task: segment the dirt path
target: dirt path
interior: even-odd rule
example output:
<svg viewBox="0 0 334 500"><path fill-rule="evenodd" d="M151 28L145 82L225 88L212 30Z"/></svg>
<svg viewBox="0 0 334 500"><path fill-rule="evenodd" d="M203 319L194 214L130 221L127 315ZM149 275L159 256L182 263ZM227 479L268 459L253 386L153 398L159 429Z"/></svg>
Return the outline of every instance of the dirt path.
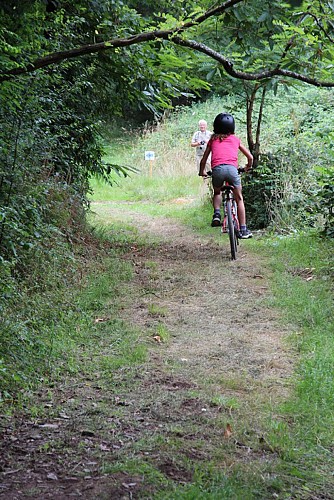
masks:
<svg viewBox="0 0 334 500"><path fill-rule="evenodd" d="M159 218L146 217L141 214L132 213L131 218L140 232L148 232L161 240L160 246L144 254L134 253L131 257L136 267L137 285L139 290L145 287L145 275L147 275L147 262L154 262L156 266L149 277L150 283L154 281L155 295L144 294L130 311L133 321L147 327L152 318L148 318L148 304L154 303L158 310L166 311L160 319L166 325L172 336L172 341L164 350L164 358L173 362L186 357L188 361L183 369L190 365L190 376L202 380L202 373L239 374L256 382L270 385L270 391L281 393L282 389L281 379L287 378L290 373L290 359L282 344L282 325L276 321L276 312L267 306L270 293L268 282L269 270L264 268L263 261L247 251L247 241L243 242L239 250L238 260L234 262L230 261L227 235L223 248L212 240L201 239L191 231L186 229L180 224ZM113 208L113 217L120 220L124 217L123 208L119 213Z"/></svg>
<svg viewBox="0 0 334 500"><path fill-rule="evenodd" d="M9 499L30 498L42 499L83 498L152 498L158 490L193 483L195 469L209 462L226 474L238 463L250 476L255 469L259 474L277 459L275 452L266 445L265 422L274 415L276 404L287 396L292 359L283 342L285 334L275 311L268 306L270 274L259 257L247 250L247 241L242 243L237 262L229 261L227 241L225 249L212 238L201 238L181 225L158 217L153 218L134 212L128 206L127 215L149 239L153 236L160 241L143 250L133 247L125 257L133 262L135 272L122 314L125 321L130 322L142 333L141 340L150 346L148 360L135 369L121 370L116 374L108 391L91 381L81 379L79 374L64 382L58 393L63 413L51 416L46 423L26 422L11 422L4 435L3 473L0 497ZM125 208L119 209L111 204L95 205L95 212L124 221ZM47 397L41 392L39 405L45 403Z"/></svg>

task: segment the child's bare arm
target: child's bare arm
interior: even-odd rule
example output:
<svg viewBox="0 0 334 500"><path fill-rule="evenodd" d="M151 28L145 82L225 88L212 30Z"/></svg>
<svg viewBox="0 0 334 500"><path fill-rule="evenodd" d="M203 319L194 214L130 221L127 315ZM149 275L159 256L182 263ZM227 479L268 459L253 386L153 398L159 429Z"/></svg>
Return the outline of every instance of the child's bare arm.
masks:
<svg viewBox="0 0 334 500"><path fill-rule="evenodd" d="M253 156L247 148L240 143L239 148L239 149L246 157L248 161L247 163L246 170L248 170L252 167L253 161Z"/></svg>
<svg viewBox="0 0 334 500"><path fill-rule="evenodd" d="M206 172L205 167L206 169L206 164L208 157L210 153L210 147L207 146L207 147L201 160L200 165L199 176L206 176Z"/></svg>

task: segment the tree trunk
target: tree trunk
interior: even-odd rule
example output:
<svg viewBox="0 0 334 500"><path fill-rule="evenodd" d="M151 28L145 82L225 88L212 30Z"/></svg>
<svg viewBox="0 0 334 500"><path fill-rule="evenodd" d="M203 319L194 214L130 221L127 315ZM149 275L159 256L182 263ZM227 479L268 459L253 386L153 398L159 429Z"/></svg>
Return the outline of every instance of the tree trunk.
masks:
<svg viewBox="0 0 334 500"><path fill-rule="evenodd" d="M248 147L252 154L254 158L253 163L253 168L256 168L259 162L260 148L260 135L263 113L266 91L266 86L262 87L260 84L256 84L249 95L246 90L247 96L246 102L247 108L247 137ZM253 127L254 106L256 99L257 93L260 88L262 88L261 102L258 115L255 136L254 140Z"/></svg>

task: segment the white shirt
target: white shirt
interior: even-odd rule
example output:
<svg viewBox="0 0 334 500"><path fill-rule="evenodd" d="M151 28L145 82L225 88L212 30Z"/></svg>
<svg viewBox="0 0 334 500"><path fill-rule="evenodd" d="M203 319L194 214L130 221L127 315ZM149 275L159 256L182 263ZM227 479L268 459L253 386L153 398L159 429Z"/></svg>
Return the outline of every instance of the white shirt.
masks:
<svg viewBox="0 0 334 500"><path fill-rule="evenodd" d="M207 143L211 137L212 133L211 132L207 130L203 132L199 130L193 134L192 143L203 142L204 140L205 144L203 145L197 146L196 149L196 156L198 156L202 157L206 148Z"/></svg>

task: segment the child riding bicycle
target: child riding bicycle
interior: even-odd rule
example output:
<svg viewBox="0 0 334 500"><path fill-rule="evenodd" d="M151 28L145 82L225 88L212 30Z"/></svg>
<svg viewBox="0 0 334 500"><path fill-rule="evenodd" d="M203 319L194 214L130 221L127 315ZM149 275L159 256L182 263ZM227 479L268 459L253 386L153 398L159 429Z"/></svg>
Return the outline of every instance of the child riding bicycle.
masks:
<svg viewBox="0 0 334 500"><path fill-rule="evenodd" d="M214 191L213 200L213 204L214 212L211 224L212 227L221 226L221 215L220 211L222 200L221 189L225 181L234 186L234 198L237 204L238 217L240 224L240 238L245 239L252 238L252 233L247 229L246 222L246 217L242 191L240 175L238 173L238 151L240 150L247 158L247 162L246 171L252 167L253 157L249 150L242 145L239 138L234 135L235 127L235 122L233 116L227 113L221 113L216 116L213 125L213 133L208 143L200 164L199 176L206 177L205 167L207 159L211 153L212 182Z"/></svg>

